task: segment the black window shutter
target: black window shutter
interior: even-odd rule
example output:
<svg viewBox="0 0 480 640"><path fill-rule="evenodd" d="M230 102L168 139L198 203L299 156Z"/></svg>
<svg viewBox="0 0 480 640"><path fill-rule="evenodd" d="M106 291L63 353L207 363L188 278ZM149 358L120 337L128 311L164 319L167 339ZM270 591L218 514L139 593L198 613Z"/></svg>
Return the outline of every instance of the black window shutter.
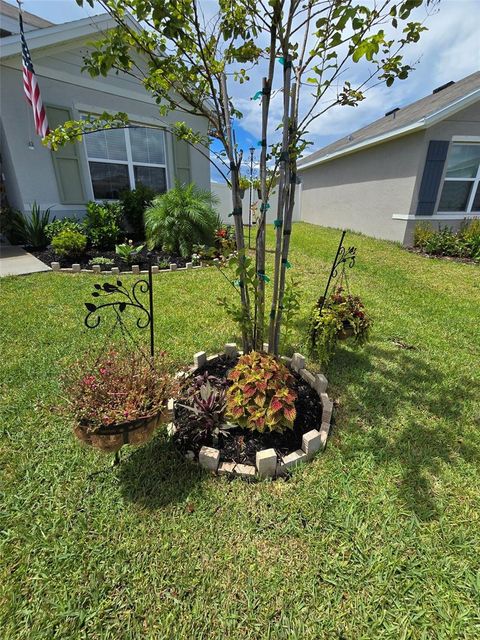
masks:
<svg viewBox="0 0 480 640"><path fill-rule="evenodd" d="M442 176L449 145L449 141L430 140L424 169L420 187L416 215L433 215Z"/></svg>

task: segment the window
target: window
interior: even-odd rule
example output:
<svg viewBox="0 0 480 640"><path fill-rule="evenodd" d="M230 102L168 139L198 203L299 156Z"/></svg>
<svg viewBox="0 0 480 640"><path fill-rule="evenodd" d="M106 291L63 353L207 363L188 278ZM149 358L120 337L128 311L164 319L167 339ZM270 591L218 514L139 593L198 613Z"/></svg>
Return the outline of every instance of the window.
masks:
<svg viewBox="0 0 480 640"><path fill-rule="evenodd" d="M129 188L133 189L141 183L160 193L167 191L166 157L164 132L160 129L140 127L127 129L114 129L96 132L85 136L85 141L93 190L95 199L103 200L118 199L121 191Z"/></svg>
<svg viewBox="0 0 480 640"><path fill-rule="evenodd" d="M453 143L448 154L445 178L438 208L438 212L463 212L467 213L480 211L480 143Z"/></svg>

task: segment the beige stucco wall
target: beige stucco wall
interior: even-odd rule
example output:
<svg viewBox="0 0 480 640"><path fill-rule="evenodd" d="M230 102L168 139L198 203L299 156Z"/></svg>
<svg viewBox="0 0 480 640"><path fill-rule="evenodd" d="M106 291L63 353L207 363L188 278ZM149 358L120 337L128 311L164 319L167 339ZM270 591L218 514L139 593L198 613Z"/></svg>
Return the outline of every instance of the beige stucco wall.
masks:
<svg viewBox="0 0 480 640"><path fill-rule="evenodd" d="M407 136L301 171L302 187L302 220L316 224L359 231L374 237L383 238L402 242L405 234L406 222L392 219L393 213L408 213L411 208L411 203L424 143L424 132Z"/></svg>
<svg viewBox="0 0 480 640"><path fill-rule="evenodd" d="M301 217L304 221L326 226L351 229L375 237L399 241L411 245L416 221L407 217L415 215L429 140L447 140L451 142L454 136L480 136L480 101L473 105L453 115L428 129L300 171L302 182L302 197ZM428 219L434 228L446 225L456 229L462 222L462 216L442 217L435 215ZM404 216L403 220L391 216Z"/></svg>

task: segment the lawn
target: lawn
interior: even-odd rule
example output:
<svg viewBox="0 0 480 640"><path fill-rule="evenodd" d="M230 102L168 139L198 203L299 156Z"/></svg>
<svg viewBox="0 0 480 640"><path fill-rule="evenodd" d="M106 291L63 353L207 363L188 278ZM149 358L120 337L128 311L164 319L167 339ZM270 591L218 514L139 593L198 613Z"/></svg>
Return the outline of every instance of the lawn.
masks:
<svg viewBox="0 0 480 640"><path fill-rule="evenodd" d="M127 451L120 466L110 468L110 457L81 447L72 436L71 427L55 409L62 402L58 377L80 353L102 348L102 333L83 329L83 302L88 299L95 278L91 275L42 274L1 280L1 377L3 404L1 458L0 634L3 640L104 639L336 639L479 638L480 634L480 271L476 266L423 258L395 245L351 234L346 238L358 247L358 263L351 275L352 288L362 295L375 322L371 343L356 352L343 344L328 370L331 395L336 399L335 426L325 453L284 480L252 484L209 476L180 458L161 433L147 446ZM201 348L213 353L236 332L215 302L229 287L214 268L192 272L161 274L155 278L156 344L184 364ZM311 305L322 291L340 232L299 223L293 228L291 262L302 293L303 309L295 333L295 347L304 351L305 320Z"/></svg>

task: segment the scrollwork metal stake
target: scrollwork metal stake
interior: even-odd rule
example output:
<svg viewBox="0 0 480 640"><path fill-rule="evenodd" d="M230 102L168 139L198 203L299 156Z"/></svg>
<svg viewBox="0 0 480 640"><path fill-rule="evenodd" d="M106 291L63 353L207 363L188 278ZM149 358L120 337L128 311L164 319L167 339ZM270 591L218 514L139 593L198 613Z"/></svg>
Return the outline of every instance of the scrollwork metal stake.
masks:
<svg viewBox="0 0 480 640"><path fill-rule="evenodd" d="M116 316L116 321L125 328L124 313L128 308L137 310L140 314L136 321L137 328L141 329L150 328L150 356L154 357L154 318L153 295L153 285L151 257L149 254L148 281L142 278L134 283L130 290L123 284L122 280L118 279L115 285L107 282L102 285L98 283L94 285L94 291L91 295L95 298L108 298L118 295L117 299L97 304L86 301L85 306L88 312L84 320L85 326L90 329L95 329L100 325L104 311L113 310ZM148 307L144 305L138 295L149 293Z"/></svg>
<svg viewBox="0 0 480 640"><path fill-rule="evenodd" d="M347 249L342 245L346 234L346 230L343 230L334 260L330 272L324 293L318 300L317 304L319 315L322 313L323 307L327 298L328 292L332 279L337 277L339 267L345 268L347 262L349 268L353 268L356 260L356 246L351 246ZM311 338L313 346L315 345L317 333L317 329L312 329Z"/></svg>

